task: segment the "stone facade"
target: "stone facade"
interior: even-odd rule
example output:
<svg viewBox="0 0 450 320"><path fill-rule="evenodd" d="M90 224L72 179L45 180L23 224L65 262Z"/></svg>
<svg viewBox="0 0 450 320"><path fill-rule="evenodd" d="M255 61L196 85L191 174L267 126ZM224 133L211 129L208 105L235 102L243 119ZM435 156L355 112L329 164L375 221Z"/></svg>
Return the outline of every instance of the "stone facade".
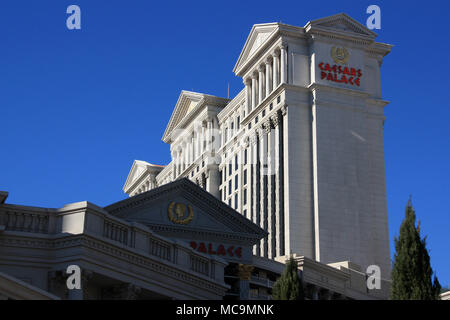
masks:
<svg viewBox="0 0 450 320"><path fill-rule="evenodd" d="M383 59L390 51L392 46L374 41L377 35L344 13L308 22L303 28L277 23L254 25L234 68L234 73L243 79L244 89L231 100L198 93L182 91L162 139L170 145L172 160L168 166L160 167L143 162L135 162L123 190L131 196L182 177L187 177L258 225L269 234L252 248L255 255L271 259L282 259L292 253L327 264L339 261L352 261L364 269L370 265L380 265L383 279L390 279L390 258L388 232L383 139L384 107L389 103L381 98L380 70Z"/></svg>

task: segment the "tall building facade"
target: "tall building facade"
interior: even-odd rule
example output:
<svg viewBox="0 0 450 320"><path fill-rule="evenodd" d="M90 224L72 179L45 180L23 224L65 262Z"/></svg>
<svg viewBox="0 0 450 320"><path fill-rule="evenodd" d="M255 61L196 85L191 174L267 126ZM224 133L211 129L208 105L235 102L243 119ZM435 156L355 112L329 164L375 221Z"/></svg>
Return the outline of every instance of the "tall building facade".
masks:
<svg viewBox="0 0 450 320"><path fill-rule="evenodd" d="M144 161L134 161L123 190L129 195L133 196L185 177L196 183L269 233L252 248L255 255L284 262L287 255L293 254L307 257L326 264L341 261L351 261L365 268L369 265L379 265L383 278L390 278L390 265L383 138L384 108L389 102L382 100L380 70L384 56L390 52L393 46L375 41L376 34L344 13L309 22L303 27L272 23L254 25L234 68L234 73L243 79L244 89L232 99L186 91L181 92L162 139L169 144L172 160L167 166L153 165Z"/></svg>

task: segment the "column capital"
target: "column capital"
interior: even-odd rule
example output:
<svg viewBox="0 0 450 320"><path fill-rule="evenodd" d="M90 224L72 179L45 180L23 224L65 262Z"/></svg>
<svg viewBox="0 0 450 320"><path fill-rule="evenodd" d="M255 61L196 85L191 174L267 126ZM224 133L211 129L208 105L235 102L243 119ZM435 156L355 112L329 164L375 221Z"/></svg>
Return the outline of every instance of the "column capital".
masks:
<svg viewBox="0 0 450 320"><path fill-rule="evenodd" d="M267 57L265 60L265 64L268 65L272 64L273 57L271 56Z"/></svg>
<svg viewBox="0 0 450 320"><path fill-rule="evenodd" d="M251 276L251 272L253 271L254 267L255 266L243 264L239 264L238 275L241 281L242 280L250 280Z"/></svg>
<svg viewBox="0 0 450 320"><path fill-rule="evenodd" d="M251 78L252 77L243 79L244 86L245 85L250 85L251 83Z"/></svg>
<svg viewBox="0 0 450 320"><path fill-rule="evenodd" d="M280 53L278 47L277 50L276 48L272 54L273 59L278 59L279 53Z"/></svg>
<svg viewBox="0 0 450 320"><path fill-rule="evenodd" d="M273 127L276 128L280 122L280 115L278 113L274 113L276 114L273 114L270 118Z"/></svg>
<svg viewBox="0 0 450 320"><path fill-rule="evenodd" d="M269 133L271 131L272 127L272 125L270 119L267 120L267 121L262 124L262 127L265 132L265 133Z"/></svg>
<svg viewBox="0 0 450 320"><path fill-rule="evenodd" d="M258 74L256 71L252 73L250 77L251 77L252 80L257 80L258 78Z"/></svg>
<svg viewBox="0 0 450 320"><path fill-rule="evenodd" d="M262 71L263 73L265 69L265 65L259 65L257 68L258 72L262 73Z"/></svg>
<svg viewBox="0 0 450 320"><path fill-rule="evenodd" d="M285 105L287 104L283 105L280 109L282 116L285 116L287 113L287 105Z"/></svg>

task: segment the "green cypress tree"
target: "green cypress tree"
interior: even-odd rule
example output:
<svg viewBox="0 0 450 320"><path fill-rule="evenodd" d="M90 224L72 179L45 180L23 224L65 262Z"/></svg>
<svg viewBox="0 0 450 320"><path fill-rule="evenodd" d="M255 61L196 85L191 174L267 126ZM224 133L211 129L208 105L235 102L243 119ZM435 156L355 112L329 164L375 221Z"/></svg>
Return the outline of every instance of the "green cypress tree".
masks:
<svg viewBox="0 0 450 320"><path fill-rule="evenodd" d="M275 283L272 290L272 299L277 300L304 300L304 293L303 288L302 281L298 273L298 265L294 258L290 257L283 272L281 276Z"/></svg>
<svg viewBox="0 0 450 320"><path fill-rule="evenodd" d="M433 271L430 264L430 257L426 245L426 236L421 240L420 233L420 220L416 228L416 215L411 203L411 198L406 207L405 214L405 218L402 223L399 236L395 238L395 247L396 251L393 264L391 293L390 298L396 300L432 300L439 299L440 285L435 274L434 278L434 282L432 282Z"/></svg>

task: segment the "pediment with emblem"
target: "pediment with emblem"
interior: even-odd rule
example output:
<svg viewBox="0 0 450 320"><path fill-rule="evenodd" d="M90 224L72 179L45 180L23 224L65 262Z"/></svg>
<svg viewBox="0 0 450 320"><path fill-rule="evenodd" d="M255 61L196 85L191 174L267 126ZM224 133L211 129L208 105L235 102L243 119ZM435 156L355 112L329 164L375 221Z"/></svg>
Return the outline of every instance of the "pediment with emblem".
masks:
<svg viewBox="0 0 450 320"><path fill-rule="evenodd" d="M266 235L264 230L212 195L187 179L180 179L155 189L121 201L104 208L111 214L131 222L137 222L145 225L154 231L167 237L193 239L199 237L213 241L214 239L218 241L226 239L230 242L236 241L240 243L254 244Z"/></svg>

